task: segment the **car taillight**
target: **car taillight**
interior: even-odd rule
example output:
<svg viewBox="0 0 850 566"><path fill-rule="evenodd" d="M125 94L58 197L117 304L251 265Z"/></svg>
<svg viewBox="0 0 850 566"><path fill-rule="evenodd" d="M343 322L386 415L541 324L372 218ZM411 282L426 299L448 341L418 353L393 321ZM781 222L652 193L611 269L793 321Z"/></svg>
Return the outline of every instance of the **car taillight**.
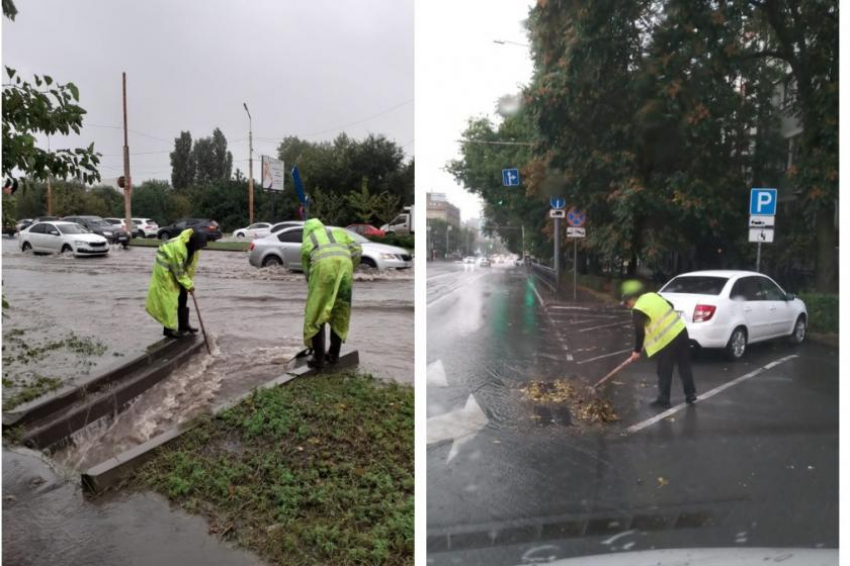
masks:
<svg viewBox="0 0 850 566"><path fill-rule="evenodd" d="M710 320L714 315L716 310L716 306L712 305L696 305L693 315L693 322L704 322Z"/></svg>
<svg viewBox="0 0 850 566"><path fill-rule="evenodd" d="M249 251L253 251L255 247L254 241L253 243L252 241L249 247Z"/></svg>
<svg viewBox="0 0 850 566"><path fill-rule="evenodd" d="M217 227L214 225L210 225L208 230L215 231Z"/></svg>

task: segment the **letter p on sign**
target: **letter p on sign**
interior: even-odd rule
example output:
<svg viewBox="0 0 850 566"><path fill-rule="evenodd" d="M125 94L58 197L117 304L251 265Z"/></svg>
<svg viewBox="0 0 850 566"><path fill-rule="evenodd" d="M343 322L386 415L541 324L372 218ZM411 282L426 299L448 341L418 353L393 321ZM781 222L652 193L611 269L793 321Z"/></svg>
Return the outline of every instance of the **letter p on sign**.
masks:
<svg viewBox="0 0 850 566"><path fill-rule="evenodd" d="M750 215L757 215L773 216L776 214L777 194L777 189L771 188L751 188L750 205Z"/></svg>

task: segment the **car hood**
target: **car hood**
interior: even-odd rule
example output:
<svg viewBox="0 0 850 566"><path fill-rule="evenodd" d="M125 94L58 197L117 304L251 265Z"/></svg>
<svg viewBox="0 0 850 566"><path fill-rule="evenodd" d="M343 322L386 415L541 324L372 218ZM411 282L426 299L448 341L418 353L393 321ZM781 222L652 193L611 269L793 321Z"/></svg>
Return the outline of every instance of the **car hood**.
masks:
<svg viewBox="0 0 850 566"><path fill-rule="evenodd" d="M65 234L64 236L71 239L76 240L84 241L89 243L102 242L107 241L103 236L96 234L87 233L85 234Z"/></svg>
<svg viewBox="0 0 850 566"><path fill-rule="evenodd" d="M838 566L838 549L801 549L745 548L705 548L703 549L679 549L609 553L603 555L548 561L547 564L558 566L679 566L685 565L698 566L761 566L767 563L781 562L782 566ZM546 555L545 545L536 550L541 559Z"/></svg>
<svg viewBox="0 0 850 566"><path fill-rule="evenodd" d="M361 247L364 252L369 251L373 253L387 253L401 255L410 255L406 249L395 246L370 242L366 243L362 243Z"/></svg>

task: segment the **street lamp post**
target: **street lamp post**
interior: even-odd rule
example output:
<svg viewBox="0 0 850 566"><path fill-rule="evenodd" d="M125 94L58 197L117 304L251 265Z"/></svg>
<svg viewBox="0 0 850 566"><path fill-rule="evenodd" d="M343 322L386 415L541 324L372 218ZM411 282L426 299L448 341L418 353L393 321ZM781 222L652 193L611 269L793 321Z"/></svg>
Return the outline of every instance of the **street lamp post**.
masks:
<svg viewBox="0 0 850 566"><path fill-rule="evenodd" d="M243 106L249 118L249 225L253 224L254 201L254 190L253 167L252 169L253 161L252 132L252 118L246 103L243 102Z"/></svg>
<svg viewBox="0 0 850 566"><path fill-rule="evenodd" d="M448 261L449 249L449 234L452 229L452 226L447 224L446 235L446 250L445 257Z"/></svg>

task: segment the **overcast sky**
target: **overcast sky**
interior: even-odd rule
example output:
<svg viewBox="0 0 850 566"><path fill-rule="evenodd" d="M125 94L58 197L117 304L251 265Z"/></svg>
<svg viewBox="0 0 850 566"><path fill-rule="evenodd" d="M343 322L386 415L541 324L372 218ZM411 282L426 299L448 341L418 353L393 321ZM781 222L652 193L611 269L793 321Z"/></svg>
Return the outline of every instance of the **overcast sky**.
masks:
<svg viewBox="0 0 850 566"><path fill-rule="evenodd" d="M19 13L14 23L3 18L2 61L25 75L46 74L63 83L72 81L81 89L81 106L88 111L82 136L77 139L51 138L51 148L87 145L92 142L103 155L101 174L105 179L122 175L122 143L121 72L127 71L131 161L134 184L150 178L170 179L169 153L180 130L190 130L194 139L210 135L216 126L225 133L236 167L248 174L248 119L242 104L246 101L253 117L255 178L259 178L259 154L275 155L278 139L295 134L313 141L331 139L343 130L358 139L371 133L382 134L402 145L409 156L414 153L414 0L336 0L170 1L18 0Z"/></svg>
<svg viewBox="0 0 850 566"><path fill-rule="evenodd" d="M419 151L416 162L417 195L427 192L446 192L449 201L460 207L463 220L480 216L480 201L457 184L452 176L443 170L447 162L460 156L458 143L470 117L484 116L495 118L496 99L505 94L516 94L531 78L533 68L529 48L510 44L504 45L495 44L494 40L506 40L521 44L528 43L523 23L533 2L529 0L430 0L417 2L416 21L416 133Z"/></svg>

